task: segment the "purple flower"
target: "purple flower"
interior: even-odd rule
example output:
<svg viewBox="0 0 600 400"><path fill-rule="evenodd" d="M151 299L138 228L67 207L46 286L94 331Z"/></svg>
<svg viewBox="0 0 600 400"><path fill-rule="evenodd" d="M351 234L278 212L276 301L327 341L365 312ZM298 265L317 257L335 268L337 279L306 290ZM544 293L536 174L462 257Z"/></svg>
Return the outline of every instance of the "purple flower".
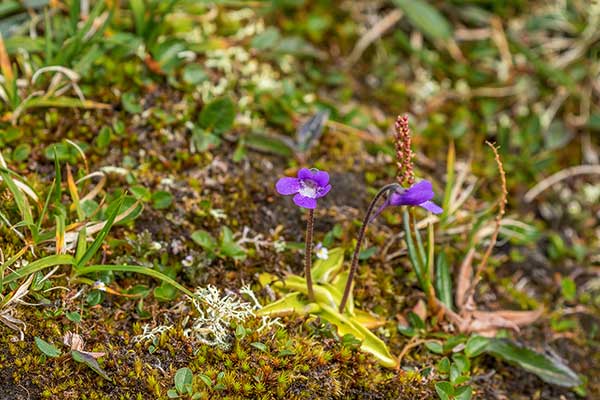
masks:
<svg viewBox="0 0 600 400"><path fill-rule="evenodd" d="M385 202L376 212L370 221L374 219L386 208L390 206L419 206L435 214L439 214L443 212L443 209L430 200L435 196L430 181L423 180L413 185L407 189L400 189L392 193Z"/></svg>
<svg viewBox="0 0 600 400"><path fill-rule="evenodd" d="M325 196L331 189L329 182L329 173L313 169L302 168L298 171L297 178L289 177L280 178L276 185L276 189L279 194L286 195L294 195L293 200L295 204L303 208L312 209L316 208L317 203L317 199Z"/></svg>

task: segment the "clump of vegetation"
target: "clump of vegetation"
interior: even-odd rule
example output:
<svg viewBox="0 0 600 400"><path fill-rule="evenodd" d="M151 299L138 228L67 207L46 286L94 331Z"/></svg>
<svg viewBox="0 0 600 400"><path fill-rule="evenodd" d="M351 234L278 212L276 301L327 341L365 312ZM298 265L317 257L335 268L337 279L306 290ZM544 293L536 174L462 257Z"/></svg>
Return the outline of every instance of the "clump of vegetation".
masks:
<svg viewBox="0 0 600 400"><path fill-rule="evenodd" d="M358 1L302 0L269 2L142 0L119 2L72 0L65 1L5 2L0 7L0 391L6 398L121 398L125 399L294 398L596 398L600 392L598 285L598 134L600 117L597 55L600 12L597 2L494 1L475 4L421 0ZM276 195L292 196L296 206Z"/></svg>

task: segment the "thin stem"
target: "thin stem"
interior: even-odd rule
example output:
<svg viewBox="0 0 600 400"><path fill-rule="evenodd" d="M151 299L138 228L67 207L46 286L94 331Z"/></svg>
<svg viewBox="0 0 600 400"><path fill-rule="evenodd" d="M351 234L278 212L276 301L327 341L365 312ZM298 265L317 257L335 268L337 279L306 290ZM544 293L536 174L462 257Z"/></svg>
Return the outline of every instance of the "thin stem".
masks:
<svg viewBox="0 0 600 400"><path fill-rule="evenodd" d="M315 299L313 287L311 271L312 255L313 230L314 222L314 210L310 208L308 216L305 241L305 277L307 284L308 296L310 301L314 302Z"/></svg>
<svg viewBox="0 0 600 400"><path fill-rule="evenodd" d="M393 183L385 186L377 193L369 205L358 235L356 246L354 251L350 271L341 302L340 301L339 311L341 314L344 310L350 294L354 276L358 267L358 261L360 250L371 215L379 199L390 190L394 190L400 187L400 184Z"/></svg>

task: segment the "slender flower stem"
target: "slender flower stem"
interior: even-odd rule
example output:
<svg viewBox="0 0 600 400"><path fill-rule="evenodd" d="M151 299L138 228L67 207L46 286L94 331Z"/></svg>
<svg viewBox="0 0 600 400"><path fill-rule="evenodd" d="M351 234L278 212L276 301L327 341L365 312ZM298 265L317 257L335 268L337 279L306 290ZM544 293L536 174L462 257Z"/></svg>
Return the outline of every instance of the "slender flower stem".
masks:
<svg viewBox="0 0 600 400"><path fill-rule="evenodd" d="M351 291L353 279L357 269L360 250L370 218L376 204L381 197L389 191L402 187L398 184L395 183L389 184L380 189L369 205L358 235L356 246L354 251L348 278L338 312L343 313Z"/></svg>
<svg viewBox="0 0 600 400"><path fill-rule="evenodd" d="M314 302L315 299L313 287L311 271L312 257L313 228L314 224L314 209L309 209L306 232L305 243L305 277L307 284L308 296L310 301Z"/></svg>

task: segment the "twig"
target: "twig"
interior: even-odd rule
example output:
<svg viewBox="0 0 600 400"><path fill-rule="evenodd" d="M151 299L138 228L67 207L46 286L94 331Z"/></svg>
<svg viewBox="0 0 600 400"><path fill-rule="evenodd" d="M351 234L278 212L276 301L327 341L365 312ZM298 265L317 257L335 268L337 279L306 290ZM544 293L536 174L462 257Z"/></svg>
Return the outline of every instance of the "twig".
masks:
<svg viewBox="0 0 600 400"><path fill-rule="evenodd" d="M359 39L346 61L346 66L350 67L358 61L365 50L374 42L378 39L388 30L396 24L403 16L403 12L399 9L395 9L381 19Z"/></svg>
<svg viewBox="0 0 600 400"><path fill-rule="evenodd" d="M498 212L495 219L495 226L490 241L480 262L475 271L472 283L467 293L465 306L468 307L474 304L473 299L474 289L481 279L481 275L496 244L501 225L501 220L505 213L505 208L507 201L508 192L507 191L506 177L502 162L497 149L492 143L486 141L486 144L493 150L500 175L501 181L501 190L502 190L500 199Z"/></svg>
<svg viewBox="0 0 600 400"><path fill-rule="evenodd" d="M600 175L600 165L581 165L568 168L560 171L544 179L538 183L525 194L524 199L527 202L531 202L540 194L552 186L565 179L578 175L595 174Z"/></svg>
<svg viewBox="0 0 600 400"><path fill-rule="evenodd" d="M409 350L422 344L430 341L432 340L422 339L415 339L417 338L415 335L414 337L410 339L409 343L403 348L399 356L398 357L398 365L400 366L402 360L406 354Z"/></svg>

